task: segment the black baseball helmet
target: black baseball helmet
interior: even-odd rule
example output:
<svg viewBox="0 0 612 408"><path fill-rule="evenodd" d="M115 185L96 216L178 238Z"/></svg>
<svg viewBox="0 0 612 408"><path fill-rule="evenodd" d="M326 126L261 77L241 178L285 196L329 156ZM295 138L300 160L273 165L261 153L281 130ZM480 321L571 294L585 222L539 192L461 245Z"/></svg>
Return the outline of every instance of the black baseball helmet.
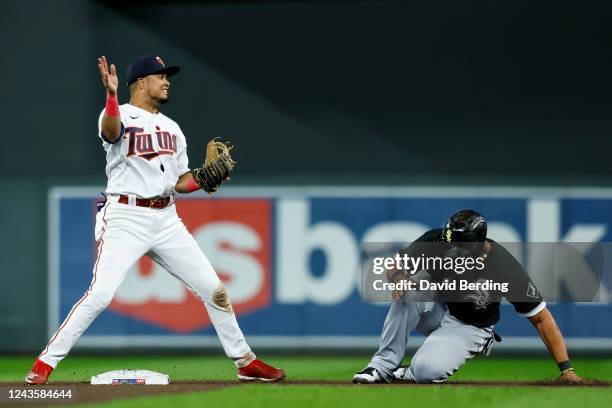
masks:
<svg viewBox="0 0 612 408"><path fill-rule="evenodd" d="M487 223L484 217L474 210L461 210L449 218L443 229L442 240L452 245L455 243L461 243L484 242L487 234Z"/></svg>

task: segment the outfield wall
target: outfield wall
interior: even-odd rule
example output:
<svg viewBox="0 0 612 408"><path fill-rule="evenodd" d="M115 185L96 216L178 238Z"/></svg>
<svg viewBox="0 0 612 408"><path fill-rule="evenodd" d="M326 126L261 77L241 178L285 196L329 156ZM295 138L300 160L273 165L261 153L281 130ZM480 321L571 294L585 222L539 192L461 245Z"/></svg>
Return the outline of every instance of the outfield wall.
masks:
<svg viewBox="0 0 612 408"><path fill-rule="evenodd" d="M488 217L490 237L500 241L552 242L556 241L603 242L612 240L612 189L482 188L308 187L261 187L253 188L226 188L213 199L198 194L178 200L177 207L183 220L224 280L243 330L255 347L360 349L375 347L388 306L384 304L368 304L360 297L360 242L410 241L429 228L441 226L449 215L462 208L473 208ZM122 347L218 347L219 343L198 299L165 271L146 259L142 259L129 273L110 306L92 325L78 343L78 347L101 349ZM95 199L101 187L56 187L49 191L49 245L48 328L50 335L89 285L96 247L93 238ZM609 318L612 308L609 303L559 303L550 305L572 349L595 350L612 350L612 329ZM526 319L519 316L505 303L497 330L505 339L498 348L517 350L544 349L537 334Z"/></svg>

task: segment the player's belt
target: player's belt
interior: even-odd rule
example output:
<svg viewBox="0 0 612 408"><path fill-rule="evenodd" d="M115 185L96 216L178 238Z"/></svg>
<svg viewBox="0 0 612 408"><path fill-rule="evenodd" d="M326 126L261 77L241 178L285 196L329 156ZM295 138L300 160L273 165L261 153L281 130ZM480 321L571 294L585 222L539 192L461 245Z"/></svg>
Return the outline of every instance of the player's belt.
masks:
<svg viewBox="0 0 612 408"><path fill-rule="evenodd" d="M171 197L166 197L164 198L154 198L150 199L136 198L135 203L136 206L149 208L162 209L170 205L171 201ZM118 201L120 203L125 204L129 204L129 197L126 195L120 195Z"/></svg>

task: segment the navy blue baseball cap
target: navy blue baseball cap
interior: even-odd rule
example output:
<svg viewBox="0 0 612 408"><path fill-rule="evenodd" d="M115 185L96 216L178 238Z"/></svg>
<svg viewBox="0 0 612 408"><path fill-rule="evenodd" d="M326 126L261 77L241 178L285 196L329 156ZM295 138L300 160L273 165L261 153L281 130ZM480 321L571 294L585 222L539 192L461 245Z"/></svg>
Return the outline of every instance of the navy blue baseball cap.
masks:
<svg viewBox="0 0 612 408"><path fill-rule="evenodd" d="M154 74L165 73L168 77L173 75L180 71L180 67L176 66L166 66L163 60L158 56L147 55L138 58L127 67L126 76L128 87L139 78L143 78L146 76Z"/></svg>

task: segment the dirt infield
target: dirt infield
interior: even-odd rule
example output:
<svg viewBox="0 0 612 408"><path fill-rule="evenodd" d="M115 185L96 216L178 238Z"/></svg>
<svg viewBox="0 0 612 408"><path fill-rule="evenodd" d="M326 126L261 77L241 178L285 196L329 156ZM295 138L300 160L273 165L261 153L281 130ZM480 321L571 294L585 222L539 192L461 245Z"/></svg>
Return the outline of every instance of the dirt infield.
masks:
<svg viewBox="0 0 612 408"><path fill-rule="evenodd" d="M43 389L72 390L74 397L69 400L29 400L25 405L23 401L16 403L7 402L6 398L0 399L0 408L19 407L34 405L80 404L155 395L200 392L215 390L227 387L240 386L244 383L235 382L207 381L181 381L162 386L132 386L128 385L114 386L97 385L93 386L87 383L54 382L50 384L39 386L28 386L23 383L0 383L0 388L4 394L11 388L22 390ZM354 384L349 381L292 380L273 384L261 384L262 387L294 385L313 385L337 387L341 386L364 387L457 387L465 386L476 387L506 386L513 387L610 387L612 383L608 382L592 381L584 385L564 384L554 381L454 381L444 384L418 384L403 382L398 382L390 384L378 384L374 385Z"/></svg>

